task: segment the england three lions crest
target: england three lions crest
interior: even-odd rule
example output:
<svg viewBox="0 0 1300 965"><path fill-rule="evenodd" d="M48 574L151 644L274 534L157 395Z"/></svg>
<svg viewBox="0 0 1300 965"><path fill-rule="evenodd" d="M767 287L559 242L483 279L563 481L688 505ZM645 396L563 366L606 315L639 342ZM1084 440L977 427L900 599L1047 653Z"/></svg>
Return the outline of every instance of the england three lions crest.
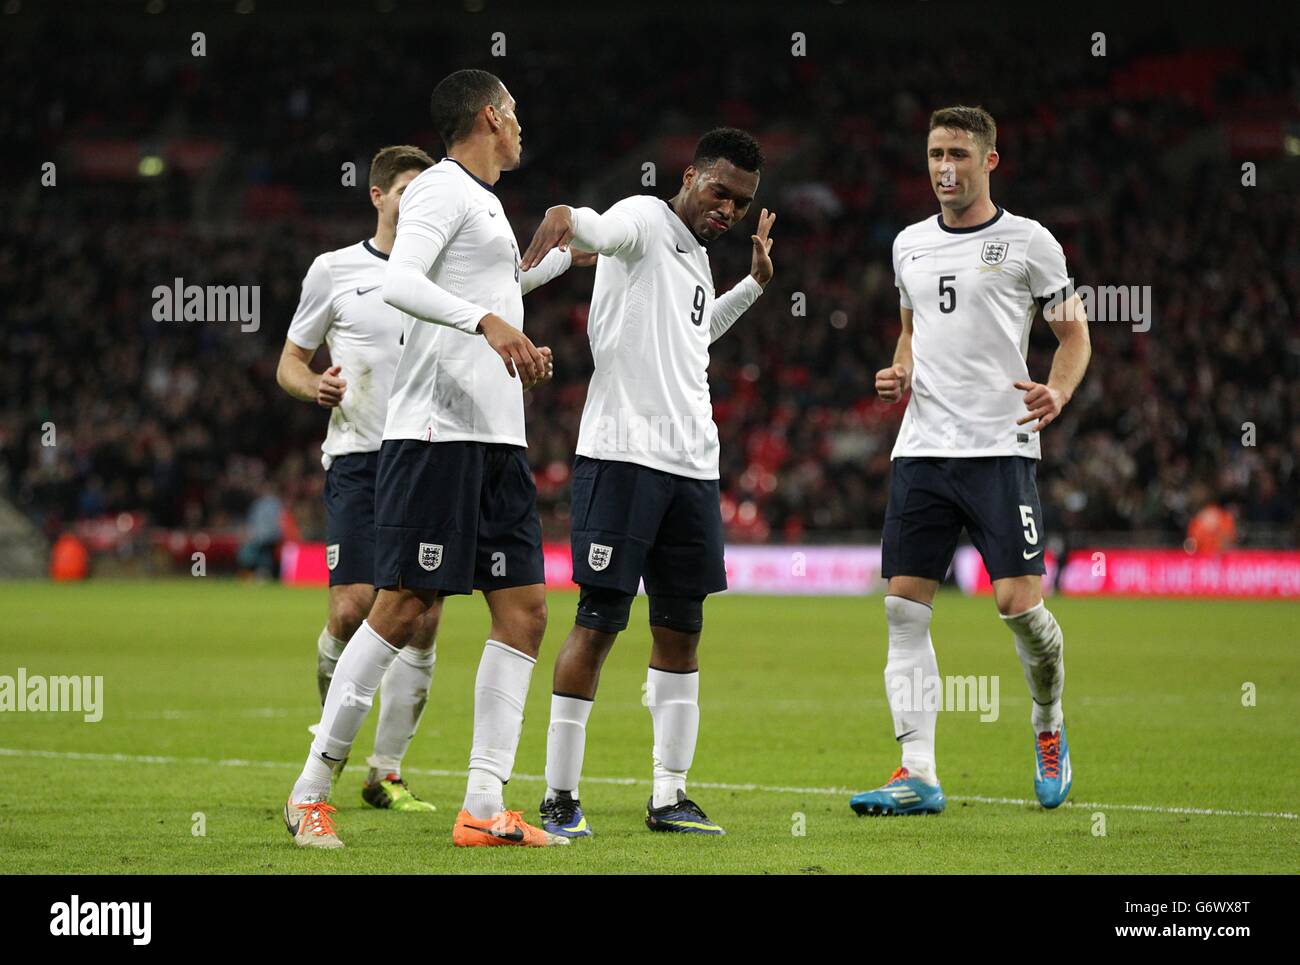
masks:
<svg viewBox="0 0 1300 965"><path fill-rule="evenodd" d="M589 548L588 559L588 565L594 571L599 572L605 570L609 564L612 556L612 547L607 545L591 543Z"/></svg>
<svg viewBox="0 0 1300 965"><path fill-rule="evenodd" d="M984 263L991 266L1000 264L1005 261L1009 245L1007 242L985 242L982 249L981 258Z"/></svg>
<svg viewBox="0 0 1300 965"><path fill-rule="evenodd" d="M331 544L326 547L326 555L327 569L332 572L337 566L339 559L339 544Z"/></svg>
<svg viewBox="0 0 1300 965"><path fill-rule="evenodd" d="M432 572L440 566L443 556L443 544L422 543L419 546L418 562L422 569Z"/></svg>

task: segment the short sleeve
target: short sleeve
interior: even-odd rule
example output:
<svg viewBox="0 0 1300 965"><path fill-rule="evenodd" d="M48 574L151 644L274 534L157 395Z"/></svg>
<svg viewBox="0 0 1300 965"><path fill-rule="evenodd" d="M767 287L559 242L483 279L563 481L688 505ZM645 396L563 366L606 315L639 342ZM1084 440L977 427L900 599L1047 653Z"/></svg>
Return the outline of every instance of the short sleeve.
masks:
<svg viewBox="0 0 1300 965"><path fill-rule="evenodd" d="M1068 299L1071 284L1062 247L1048 230L1041 225L1037 225L1029 240L1025 262L1031 297L1042 303L1058 295Z"/></svg>
<svg viewBox="0 0 1300 965"><path fill-rule="evenodd" d="M313 350L319 347L334 319L332 300L333 283L326 256L322 254L314 260L303 280L300 299L287 334L289 340L303 349Z"/></svg>
<svg viewBox="0 0 1300 965"><path fill-rule="evenodd" d="M900 235L895 238L892 255L895 281L895 285L898 289L900 306L911 311L913 306L901 276L899 253L899 245Z"/></svg>

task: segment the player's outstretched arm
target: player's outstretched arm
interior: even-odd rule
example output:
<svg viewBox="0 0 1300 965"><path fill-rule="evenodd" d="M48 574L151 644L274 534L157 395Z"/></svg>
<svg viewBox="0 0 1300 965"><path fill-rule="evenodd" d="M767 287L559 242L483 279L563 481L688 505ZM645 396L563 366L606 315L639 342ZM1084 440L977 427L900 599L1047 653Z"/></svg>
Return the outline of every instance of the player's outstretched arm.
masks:
<svg viewBox="0 0 1300 965"><path fill-rule="evenodd" d="M559 250L549 251L533 269L521 271L520 278L521 294L525 295L562 274L575 263L573 249L563 251Z"/></svg>
<svg viewBox="0 0 1300 965"><path fill-rule="evenodd" d="M341 404L348 382L340 376L341 366L332 366L320 375L310 370L309 364L316 350L304 348L286 339L277 369L277 383L291 396L302 401L315 402L323 407L331 408Z"/></svg>
<svg viewBox="0 0 1300 965"><path fill-rule="evenodd" d="M743 313L759 296L773 276L774 270L770 255L772 242L768 235L776 217L775 212L769 213L764 207L760 214L757 232L750 237L753 246L750 274L738 284L715 300L710 320L710 343L714 342L729 330Z"/></svg>
<svg viewBox="0 0 1300 965"><path fill-rule="evenodd" d="M913 367L912 343L913 323L913 309L900 306L900 315L901 329L892 365L876 372L876 390L882 401L892 404L901 400L910 391Z"/></svg>
<svg viewBox="0 0 1300 965"><path fill-rule="evenodd" d="M1044 310L1044 316L1060 342L1054 356L1048 382L1044 384L1029 381L1015 382L1014 387L1025 392L1024 401L1029 414L1017 422L1018 426L1036 420L1033 431L1040 431L1057 418L1070 400L1085 374L1091 355L1090 338L1086 313L1080 297L1076 294L1062 304L1049 304Z"/></svg>
<svg viewBox="0 0 1300 965"><path fill-rule="evenodd" d="M635 244L640 234L640 224L617 206L602 214L588 208L573 208L564 204L549 208L521 260L521 267L525 272L539 264L549 251L556 248L566 250L572 241L586 252L610 256Z"/></svg>

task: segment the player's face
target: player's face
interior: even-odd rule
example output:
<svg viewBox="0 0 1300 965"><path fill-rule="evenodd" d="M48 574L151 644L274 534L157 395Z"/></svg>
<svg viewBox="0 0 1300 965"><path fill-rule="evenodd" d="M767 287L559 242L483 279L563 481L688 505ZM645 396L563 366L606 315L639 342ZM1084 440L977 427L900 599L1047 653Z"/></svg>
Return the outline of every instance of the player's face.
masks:
<svg viewBox="0 0 1300 965"><path fill-rule="evenodd" d="M502 167L503 170L512 170L518 168L522 154L522 129L517 116L517 105L515 100L506 89L503 105L495 111L501 125L497 130L498 143L501 156L505 162Z"/></svg>
<svg viewBox="0 0 1300 965"><path fill-rule="evenodd" d="M996 167L998 156L996 151L984 152L968 131L937 127L929 133L927 145L929 171L933 188L942 207L963 210L989 195L989 172Z"/></svg>
<svg viewBox="0 0 1300 965"><path fill-rule="evenodd" d="M405 189L420 172L416 169L411 169L398 174L387 192L382 192L376 185L371 188L372 200L379 212L381 218L391 227L395 227L397 221L400 198Z"/></svg>
<svg viewBox="0 0 1300 965"><path fill-rule="evenodd" d="M683 177L683 216L699 237L709 240L717 238L743 219L755 196L759 180L759 173L742 170L726 159L717 159L701 170L689 165Z"/></svg>

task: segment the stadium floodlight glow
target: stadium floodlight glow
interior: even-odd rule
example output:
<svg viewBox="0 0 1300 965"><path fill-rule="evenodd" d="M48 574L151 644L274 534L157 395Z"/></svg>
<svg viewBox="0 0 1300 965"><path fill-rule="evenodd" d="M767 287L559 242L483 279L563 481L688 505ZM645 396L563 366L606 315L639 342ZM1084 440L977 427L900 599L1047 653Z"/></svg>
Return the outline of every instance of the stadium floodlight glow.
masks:
<svg viewBox="0 0 1300 965"><path fill-rule="evenodd" d="M138 165L138 172L141 177L154 177L163 173L165 166L162 158L154 155L148 155L141 158Z"/></svg>

